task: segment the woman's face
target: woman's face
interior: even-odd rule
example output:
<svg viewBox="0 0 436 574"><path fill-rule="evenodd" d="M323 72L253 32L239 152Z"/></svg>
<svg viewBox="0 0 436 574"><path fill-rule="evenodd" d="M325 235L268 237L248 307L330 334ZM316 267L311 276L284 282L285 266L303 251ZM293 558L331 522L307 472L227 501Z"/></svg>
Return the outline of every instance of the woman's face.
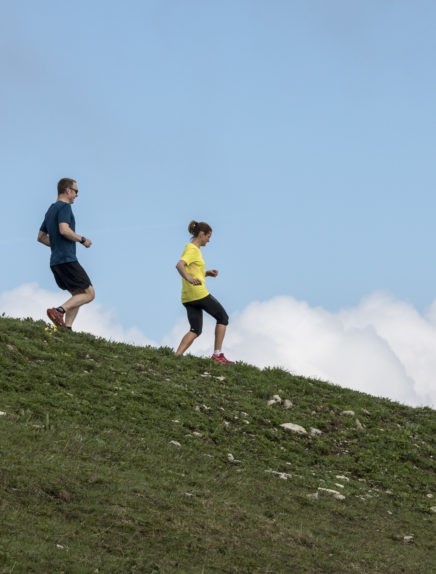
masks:
<svg viewBox="0 0 436 574"><path fill-rule="evenodd" d="M205 246L210 240L212 233L213 232L204 233L206 232L200 231L198 236L200 241L201 246Z"/></svg>

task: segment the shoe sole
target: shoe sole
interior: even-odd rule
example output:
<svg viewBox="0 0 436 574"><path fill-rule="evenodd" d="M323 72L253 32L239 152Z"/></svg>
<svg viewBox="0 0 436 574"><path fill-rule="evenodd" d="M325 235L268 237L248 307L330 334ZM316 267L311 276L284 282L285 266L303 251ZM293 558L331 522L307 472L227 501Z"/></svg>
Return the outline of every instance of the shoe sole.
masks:
<svg viewBox="0 0 436 574"><path fill-rule="evenodd" d="M212 358L211 360L216 363L219 364L227 365L234 364L234 362L226 360L219 360Z"/></svg>

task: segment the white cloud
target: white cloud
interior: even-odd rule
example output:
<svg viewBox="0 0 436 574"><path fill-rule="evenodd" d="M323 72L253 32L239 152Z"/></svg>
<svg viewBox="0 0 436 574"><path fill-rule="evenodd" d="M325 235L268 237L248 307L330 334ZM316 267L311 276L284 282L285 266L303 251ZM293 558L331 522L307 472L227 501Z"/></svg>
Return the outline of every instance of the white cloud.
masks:
<svg viewBox="0 0 436 574"><path fill-rule="evenodd" d="M84 307L81 308L74 324L74 330L87 332L110 340L144 346L156 344L145 336L139 329L135 328L126 329L115 320L112 310L104 310L96 301ZM35 320L43 320L50 323L46 315L46 308L51 307L56 303L60 304L63 294L42 289L36 284L25 284L6 292L0 293L0 312L11 317L24 318L29 317ZM63 295L65 299L69 296Z"/></svg>
<svg viewBox="0 0 436 574"><path fill-rule="evenodd" d="M326 380L345 387L384 397L414 406L433 406L436 402L436 301L426 315L422 315L411 305L387 295L376 293L366 298L356 307L334 313L318 308L312 308L306 303L287 296L278 297L262 302L253 302L232 318L225 341L225 351L229 358L239 360L262 367L269 366L280 366L296 374ZM191 349L194 354L210 354L213 343L213 321L206 320L203 336L195 342ZM166 341L167 345L176 345L187 328L187 320L178 322Z"/></svg>
<svg viewBox="0 0 436 574"><path fill-rule="evenodd" d="M436 327L436 299L430 307L427 313L427 318L431 325L435 327Z"/></svg>
<svg viewBox="0 0 436 574"><path fill-rule="evenodd" d="M225 352L232 360L239 360L261 367L278 366L300 375L329 381L341 386L388 398L414 406L434 406L436 402L436 300L425 314L421 314L410 304L385 294L375 293L365 298L355 307L337 312L330 312L322 308L314 308L289 296L283 296L260 302L253 302L232 318L225 341ZM136 328L126 329L115 320L113 312L104 310L96 301L80 310L74 329L88 332L107 339L141 345L157 345ZM54 293L40 288L35 284L28 284L0 294L0 313L15 317L29 317L46 320L45 310L59 299L59 292ZM204 333L188 351L200 356L210 356L213 345L214 321L205 315ZM181 338L188 329L187 319L181 316L172 330L160 344L176 348Z"/></svg>

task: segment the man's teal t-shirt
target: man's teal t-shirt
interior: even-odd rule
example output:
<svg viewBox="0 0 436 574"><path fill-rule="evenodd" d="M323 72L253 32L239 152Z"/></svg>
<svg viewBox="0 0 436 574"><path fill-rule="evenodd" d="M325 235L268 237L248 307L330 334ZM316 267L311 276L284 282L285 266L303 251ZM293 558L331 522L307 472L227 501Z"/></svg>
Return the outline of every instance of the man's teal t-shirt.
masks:
<svg viewBox="0 0 436 574"><path fill-rule="evenodd" d="M50 266L56 265L64 263L77 261L76 252L76 242L67 239L59 233L59 223L67 223L72 230L75 231L75 219L72 210L71 205L62 201L57 201L50 206L41 225L40 230L49 235L51 250Z"/></svg>

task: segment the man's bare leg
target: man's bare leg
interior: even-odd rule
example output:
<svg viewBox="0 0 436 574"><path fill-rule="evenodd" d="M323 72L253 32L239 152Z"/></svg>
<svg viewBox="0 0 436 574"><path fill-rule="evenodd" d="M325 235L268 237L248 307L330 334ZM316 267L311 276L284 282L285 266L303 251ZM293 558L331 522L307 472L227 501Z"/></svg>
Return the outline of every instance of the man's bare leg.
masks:
<svg viewBox="0 0 436 574"><path fill-rule="evenodd" d="M66 301L62 306L65 311L65 324L67 327L71 327L76 317L81 306L90 302L95 298L95 291L92 285L81 293L73 294L71 298Z"/></svg>

